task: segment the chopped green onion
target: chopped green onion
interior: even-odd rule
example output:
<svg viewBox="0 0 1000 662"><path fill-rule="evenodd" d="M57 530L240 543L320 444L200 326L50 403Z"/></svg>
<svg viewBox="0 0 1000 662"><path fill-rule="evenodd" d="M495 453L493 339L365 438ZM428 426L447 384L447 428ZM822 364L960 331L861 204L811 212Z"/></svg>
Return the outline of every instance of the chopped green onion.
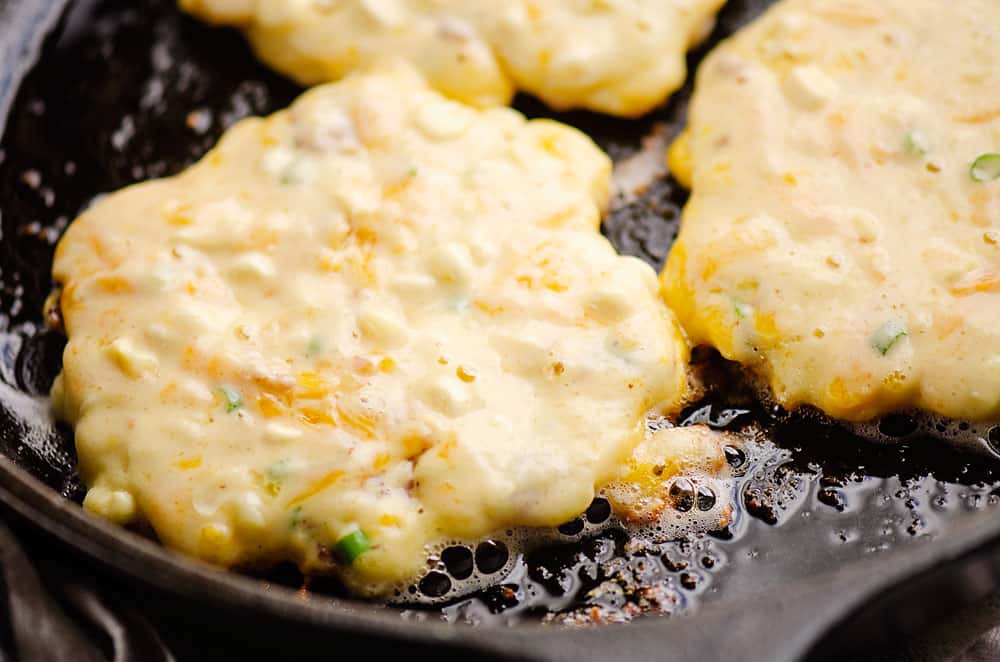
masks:
<svg viewBox="0 0 1000 662"><path fill-rule="evenodd" d="M269 494L276 496L280 494L282 481L288 476L289 472L288 460L280 460L269 467L266 472L268 480L266 484L266 488Z"/></svg>
<svg viewBox="0 0 1000 662"><path fill-rule="evenodd" d="M1000 153L985 153L977 158L971 165L970 172L972 179L978 182L989 182L1000 178Z"/></svg>
<svg viewBox="0 0 1000 662"><path fill-rule="evenodd" d="M339 560L345 564L350 565L370 548L370 543L363 531L358 529L340 538L335 545L334 549L335 553Z"/></svg>
<svg viewBox="0 0 1000 662"><path fill-rule="evenodd" d="M293 163L282 172L279 178L280 183L285 186L291 186L300 184L302 180L298 171Z"/></svg>
<svg viewBox="0 0 1000 662"><path fill-rule="evenodd" d="M871 346L882 355L886 355L901 338L909 334L903 323L897 320L890 320L881 326L871 337Z"/></svg>
<svg viewBox="0 0 1000 662"><path fill-rule="evenodd" d="M418 168L415 166L409 169L407 175L411 178L415 178L418 174Z"/></svg>
<svg viewBox="0 0 1000 662"><path fill-rule="evenodd" d="M271 465L267 470L267 475L270 480L280 481L287 477L289 473L289 462L286 458Z"/></svg>
<svg viewBox="0 0 1000 662"><path fill-rule="evenodd" d="M226 401L226 412L231 413L239 409L243 406L243 402L239 393L234 388L224 385L219 387Z"/></svg>
<svg viewBox="0 0 1000 662"><path fill-rule="evenodd" d="M752 316L753 314L753 307L747 304L740 303L736 303L734 306L734 310L736 317L740 320L742 320Z"/></svg>
<svg viewBox="0 0 1000 662"><path fill-rule="evenodd" d="M314 356L322 352L323 348L323 343L322 338L318 336L313 336L310 340L307 346L306 353L307 356Z"/></svg>
<svg viewBox="0 0 1000 662"><path fill-rule="evenodd" d="M292 510L290 521L290 525L293 529L298 527L302 523L303 519L303 510L302 506L298 506Z"/></svg>
<svg viewBox="0 0 1000 662"><path fill-rule="evenodd" d="M912 130L907 133L904 140L904 148L907 153L914 156L921 156L926 154L929 150L929 142L925 134L919 130Z"/></svg>

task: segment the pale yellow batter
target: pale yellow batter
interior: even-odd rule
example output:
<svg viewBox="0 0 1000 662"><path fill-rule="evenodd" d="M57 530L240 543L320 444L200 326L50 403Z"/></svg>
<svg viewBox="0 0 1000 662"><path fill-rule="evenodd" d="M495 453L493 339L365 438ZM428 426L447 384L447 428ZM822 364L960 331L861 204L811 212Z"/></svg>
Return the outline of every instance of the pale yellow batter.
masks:
<svg viewBox="0 0 1000 662"><path fill-rule="evenodd" d="M709 344L765 377L778 401L789 407L810 403L837 417L859 420L911 405L960 419L1000 418L1000 178L1000 37L1000 1L979 0L945 3L938 0L782 0L755 23L718 47L700 68L687 133L671 150L671 169L694 187L663 280L668 299L695 343Z"/></svg>
<svg viewBox="0 0 1000 662"><path fill-rule="evenodd" d="M640 260L619 256L597 230L608 187L610 162L586 137L566 126L543 120L529 122L510 109L473 110L432 92L409 68L391 68L311 90L284 113L239 123L202 161L176 177L140 184L106 197L73 223L58 248L53 275L63 286L61 303L69 342L53 398L60 415L74 425L82 475L90 488L84 506L117 522L148 521L165 544L226 566L264 565L289 558L313 573L336 569L359 594L381 594L420 573L429 543L481 537L508 526L555 526L585 510L597 486L613 478L643 436L646 409L676 410L685 394L687 348L672 316L659 300L656 274Z"/></svg>
<svg viewBox="0 0 1000 662"><path fill-rule="evenodd" d="M583 108L624 116L637 116L654 108L683 83L686 74L685 51L706 35L723 0L179 0L182 8L209 21L242 27L262 60L305 85L336 80L350 72L386 58L404 58L417 65L437 89L456 99L483 107L509 102L515 89L535 94L555 109Z"/></svg>

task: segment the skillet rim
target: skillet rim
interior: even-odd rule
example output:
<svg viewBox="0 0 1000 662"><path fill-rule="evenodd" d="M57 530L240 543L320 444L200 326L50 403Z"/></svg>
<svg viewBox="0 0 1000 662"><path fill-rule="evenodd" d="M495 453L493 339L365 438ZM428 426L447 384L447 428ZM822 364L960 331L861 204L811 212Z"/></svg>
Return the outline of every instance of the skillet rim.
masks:
<svg viewBox="0 0 1000 662"><path fill-rule="evenodd" d="M265 588L260 580L217 567L166 548L134 532L97 518L37 479L4 455L0 454L0 512L9 511L113 575L151 587L165 595L264 617L329 633L341 633L413 643L472 649L511 660L581 660L625 659L669 655L692 660L726 659L735 651L755 650L771 662L800 660L845 623L910 580L939 571L960 570L966 562L978 562L983 554L990 556L1000 574L1000 518L993 518L988 528L968 520L958 523L960 536L939 537L929 544L906 549L904 560L897 555L852 562L811 578L811 584L786 586L734 600L703 606L694 613L666 617L647 616L627 624L628 639L605 636L616 629L607 625L586 629L561 628L530 622L511 627L479 627L435 621L406 621L391 606L357 602L363 611L352 609L352 601L324 596L321 601L304 601L288 587L271 585ZM715 637L735 613L744 621L743 634L757 637L752 643L734 636ZM714 636L717 657L693 657L692 644L703 644Z"/></svg>

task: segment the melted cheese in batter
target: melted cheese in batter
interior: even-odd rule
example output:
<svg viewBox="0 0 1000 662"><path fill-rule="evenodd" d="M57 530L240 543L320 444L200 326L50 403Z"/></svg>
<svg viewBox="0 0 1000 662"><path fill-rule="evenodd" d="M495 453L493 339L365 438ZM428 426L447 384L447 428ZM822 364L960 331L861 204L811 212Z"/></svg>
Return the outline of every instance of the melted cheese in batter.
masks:
<svg viewBox="0 0 1000 662"><path fill-rule="evenodd" d="M768 380L777 400L789 407L810 403L839 418L862 420L897 408L918 407L952 417L983 419L1000 417L1000 182L971 167L981 155L1000 151L1000 2L977 0L944 4L936 0L783 0L760 20L719 47L700 68L687 133L671 150L671 169L694 186L663 280L668 298L694 342L714 345L727 357L749 365Z"/></svg>
<svg viewBox="0 0 1000 662"><path fill-rule="evenodd" d="M536 95L556 109L580 107L618 115L635 116L651 110L682 84L686 74L685 50L706 35L723 0L562 0L558 2L475 0L179 0L184 9L213 22L241 26L262 60L306 85L330 81L387 57L402 57L416 64L437 89L456 99L481 106L509 103L515 88Z"/></svg>
<svg viewBox="0 0 1000 662"><path fill-rule="evenodd" d="M556 525L585 510L598 485L613 478L642 436L647 408L677 409L686 390L686 346L670 312L658 299L658 280L647 264L618 254L597 231L609 183L610 161L584 135L546 119L530 122L511 109L474 110L431 92L411 69L390 69L310 90L285 113L239 123L202 161L174 178L140 184L107 197L74 222L59 245L54 268L69 342L53 398L60 415L74 425L88 509L117 521L147 520L165 544L229 567L294 560L308 572L337 568L355 591L377 595L419 572L431 542L483 536L503 527ZM372 546L348 568L332 553L337 541L359 528Z"/></svg>

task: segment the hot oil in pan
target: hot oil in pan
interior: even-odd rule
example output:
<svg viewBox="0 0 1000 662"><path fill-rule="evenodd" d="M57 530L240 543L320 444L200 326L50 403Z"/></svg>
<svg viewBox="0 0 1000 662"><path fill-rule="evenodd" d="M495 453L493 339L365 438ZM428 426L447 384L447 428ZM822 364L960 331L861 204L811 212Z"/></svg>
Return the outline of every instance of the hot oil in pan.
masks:
<svg viewBox="0 0 1000 662"><path fill-rule="evenodd" d="M735 475L732 496L736 506L727 529L674 542L652 543L612 522L606 502L598 498L586 513L549 534L548 541L524 555L502 540L443 548L410 598L433 601L474 580L485 586L472 595L431 607L406 607L403 617L480 623L534 618L574 623L629 620L642 613L674 613L708 601L753 592L827 567L943 536L957 518L973 517L1000 501L1000 468L987 454L966 452L923 434L928 429L903 416L886 417L876 429L856 430L889 443L871 444L817 415L789 415L759 402L732 367L708 351L696 358L711 387L704 401L687 409L683 424L703 423L736 433L742 441L726 450ZM169 0L76 2L62 41L25 84L0 147L0 207L3 236L0 251L0 450L69 498L83 498L69 431L52 425L44 398L58 369L64 339L44 326L42 304L51 286L49 273L54 245L69 221L97 195L139 180L177 172L203 154L230 124L248 115L269 113L288 104L301 90L255 64L241 38L180 17ZM680 126L690 91L688 86L667 107L640 121L613 120L581 112L559 117L591 134L616 160L617 191L604 231L620 250L660 266L675 232L686 193L663 172L662 151ZM730 0L710 45L756 15L767 1ZM726 498L677 480L674 505L682 513L711 509L709 502ZM1000 448L1000 431L933 428L929 432L964 436ZM303 580L296 571L282 567L269 579L298 587ZM547 114L539 104L521 98L518 106L530 115ZM312 580L313 591L339 593L339 587ZM693 65L704 53L704 48L690 57ZM637 194L636 184L653 183Z"/></svg>

